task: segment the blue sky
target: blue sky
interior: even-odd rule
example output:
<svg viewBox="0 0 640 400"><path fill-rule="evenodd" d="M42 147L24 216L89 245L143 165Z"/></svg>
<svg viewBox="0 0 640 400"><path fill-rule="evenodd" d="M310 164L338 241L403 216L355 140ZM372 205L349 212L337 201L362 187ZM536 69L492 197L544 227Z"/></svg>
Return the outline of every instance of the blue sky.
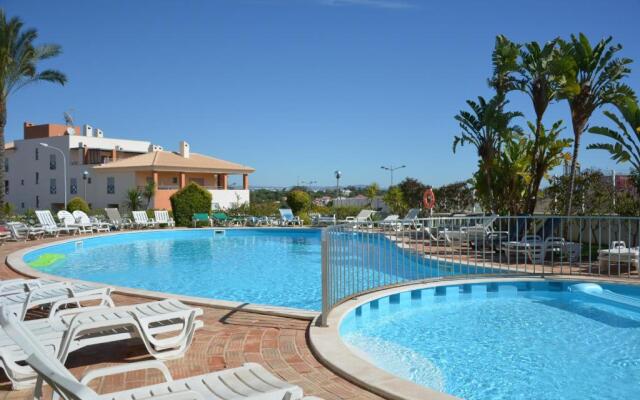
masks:
<svg viewBox="0 0 640 400"><path fill-rule="evenodd" d="M106 136L149 140L174 151L182 138L190 142L193 151L247 164L258 169L251 179L254 185L293 185L298 180L314 180L327 185L334 183L333 170L341 169L344 184L365 184L375 181L388 186L389 176L379 166L407 164L407 168L397 171L395 180L411 175L433 186L469 178L476 168L476 156L470 147L452 154L451 145L458 128L453 116L465 105L465 99L492 95L485 82L491 71L490 56L496 34L504 34L514 41L546 40L583 31L593 40L610 35L624 46L622 54L637 61L628 83L640 93L640 0L617 0L614 5L599 1L472 1L362 0L73 1L56 2L3 0L0 4L10 16L19 15L28 26L38 28L41 41L62 44L65 53L46 65L66 72L70 82L64 87L38 83L11 96L8 108L7 140L22 138L22 121L63 123L62 112L71 108L77 123L89 123L104 130ZM617 166L602 152L583 150L582 165L627 170L628 166ZM568 105L564 102L552 105L546 116L547 125L560 118L567 123L566 135L570 136ZM511 106L534 118L528 99L513 94ZM598 112L591 124L606 122ZM595 138L585 135L584 146Z"/></svg>

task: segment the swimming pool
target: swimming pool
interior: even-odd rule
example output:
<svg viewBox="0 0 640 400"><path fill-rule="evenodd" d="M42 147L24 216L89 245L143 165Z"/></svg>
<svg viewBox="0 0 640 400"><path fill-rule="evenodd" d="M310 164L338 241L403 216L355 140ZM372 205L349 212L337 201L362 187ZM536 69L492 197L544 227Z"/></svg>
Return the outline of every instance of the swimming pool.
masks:
<svg viewBox="0 0 640 400"><path fill-rule="evenodd" d="M355 353L383 370L427 387L467 399L636 399L640 389L640 287L628 285L599 284L602 293L576 290L576 282L550 281L518 281L441 286L402 292L366 303L347 313L340 326L340 337Z"/></svg>
<svg viewBox="0 0 640 400"><path fill-rule="evenodd" d="M156 231L114 234L105 236L80 238L30 251L23 256L23 261L32 268L53 275L132 288L151 290L175 294L318 311L321 309L321 229L244 228L217 230L209 229ZM339 288L346 293L355 287L351 282L382 282L388 284L449 274L460 273L461 267L457 264L435 262L432 269L429 260L416 263L416 255L399 252L395 244L380 234L359 234L351 235L353 245L350 256L350 275L343 277L345 284ZM370 255L384 253L385 260Z"/></svg>
<svg viewBox="0 0 640 400"><path fill-rule="evenodd" d="M320 309L321 297L321 269L320 230L306 229L231 229L225 230L197 229L127 233L91 238L81 238L76 241L50 246L27 253L23 258L26 263L39 271L59 276L126 287L158 291L174 294L314 310Z"/></svg>

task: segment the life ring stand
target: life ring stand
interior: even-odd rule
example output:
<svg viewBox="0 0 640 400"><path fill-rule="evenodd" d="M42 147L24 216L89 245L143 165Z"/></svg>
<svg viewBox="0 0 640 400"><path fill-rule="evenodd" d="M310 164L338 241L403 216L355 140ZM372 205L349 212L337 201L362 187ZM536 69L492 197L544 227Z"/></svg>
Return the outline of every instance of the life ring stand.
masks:
<svg viewBox="0 0 640 400"><path fill-rule="evenodd" d="M423 197L423 204L424 208L428 209L432 209L435 207L436 201L435 195L432 189L430 188L429 188L424 192Z"/></svg>

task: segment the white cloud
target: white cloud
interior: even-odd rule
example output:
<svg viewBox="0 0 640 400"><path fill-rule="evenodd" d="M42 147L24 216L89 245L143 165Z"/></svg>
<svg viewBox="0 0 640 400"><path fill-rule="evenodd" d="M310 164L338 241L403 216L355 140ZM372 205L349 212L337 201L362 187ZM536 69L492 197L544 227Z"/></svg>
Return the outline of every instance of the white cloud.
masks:
<svg viewBox="0 0 640 400"><path fill-rule="evenodd" d="M332 6L360 6L378 8L397 9L412 8L415 6L407 1L399 0L318 0L322 4Z"/></svg>

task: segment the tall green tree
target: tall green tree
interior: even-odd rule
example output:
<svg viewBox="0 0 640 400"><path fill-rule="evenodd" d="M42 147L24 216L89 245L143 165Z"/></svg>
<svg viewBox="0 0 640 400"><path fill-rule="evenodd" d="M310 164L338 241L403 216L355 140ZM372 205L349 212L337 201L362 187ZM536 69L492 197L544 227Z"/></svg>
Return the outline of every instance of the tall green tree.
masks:
<svg viewBox="0 0 640 400"><path fill-rule="evenodd" d="M629 98L617 104L616 106L622 118L610 111L604 111L604 113L613 123L617 129L613 128L599 126L590 128L589 132L606 137L613 140L613 143L599 143L587 145L587 149L598 149L607 151L611 156L612 159L619 163L630 162L633 172L637 175L640 171L640 105L635 101ZM640 193L640 186L636 180L636 185Z"/></svg>
<svg viewBox="0 0 640 400"><path fill-rule="evenodd" d="M617 54L622 48L621 44L611 45L612 37L601 40L593 46L585 35L581 33L577 36L571 35L570 41L559 40L559 56L554 63L554 71L560 82L559 97L567 100L570 108L574 140L569 187L565 213L571 215L575 184L577 164L582 136L594 111L605 104L613 104L621 102L628 97L634 98L634 94L630 87L621 81L631 72L629 66L633 60L626 58L618 58Z"/></svg>
<svg viewBox="0 0 640 400"><path fill-rule="evenodd" d="M416 179L407 177L402 181L398 184L398 188L402 191L404 198L409 207L414 208L420 208L422 201L423 196L425 191L427 187L423 183Z"/></svg>
<svg viewBox="0 0 640 400"><path fill-rule="evenodd" d="M402 192L397 186L391 186L387 191L383 197L384 202L388 206L392 213L400 215L404 214L407 210L407 205Z"/></svg>
<svg viewBox="0 0 640 400"><path fill-rule="evenodd" d="M378 184L374 182L367 186L365 190L365 195L369 201L369 207L373 206L373 202L378 194L380 190L380 188Z"/></svg>
<svg viewBox="0 0 640 400"><path fill-rule="evenodd" d="M504 106L508 103L500 96L496 96L487 101L482 97L478 97L478 102L467 100L467 104L471 108L471 112L462 110L455 117L459 124L461 132L454 137L453 146L454 154L459 146L469 144L475 147L479 160L479 171L482 177L484 190L478 194L484 197L484 203L488 210L494 211L493 205L494 192L500 189L494 185L492 169L495 165L495 161L501 150L501 145L505 139L509 138L514 134L518 134L522 130L516 125L512 125L512 120L523 115L519 112L504 111Z"/></svg>
<svg viewBox="0 0 640 400"><path fill-rule="evenodd" d="M37 67L41 61L57 56L61 53L61 47L54 44L35 45L34 42L38 37L36 29L23 29L23 22L17 17L7 19L4 10L0 9L0 165L4 165L5 151L5 137L4 132L7 120L7 103L10 95L26 85L36 82L43 81L58 83L64 85L67 79L65 75L59 71L51 69L39 71ZM0 207L4 202L4 191L0 190ZM4 182L4 169L0 168L0 182Z"/></svg>
<svg viewBox="0 0 640 400"><path fill-rule="evenodd" d="M544 137L545 133L543 123L543 117L550 104L558 97L559 82L554 73L553 65L558 55L556 46L559 39L555 39L542 45L534 41L524 44L520 54L519 71L520 83L518 90L526 94L531 101L536 116L535 121L535 127L532 131L533 135L533 143L531 151L532 175L527 190L527 198L526 212L532 215L536 206L539 189L545 173L547 172L548 154L545 154L545 144L540 141L547 140L546 146L557 141L557 135L552 139L548 136ZM552 132L559 129L560 125L553 124Z"/></svg>

